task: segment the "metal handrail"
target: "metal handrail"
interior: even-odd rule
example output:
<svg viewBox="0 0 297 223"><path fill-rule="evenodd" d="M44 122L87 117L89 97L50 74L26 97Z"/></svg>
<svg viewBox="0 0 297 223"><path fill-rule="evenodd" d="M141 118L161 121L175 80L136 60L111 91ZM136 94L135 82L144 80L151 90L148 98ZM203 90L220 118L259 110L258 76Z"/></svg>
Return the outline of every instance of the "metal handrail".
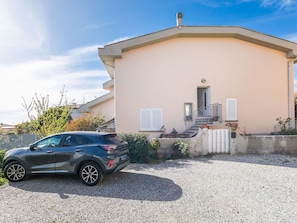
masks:
<svg viewBox="0 0 297 223"><path fill-rule="evenodd" d="M222 104L216 103L214 104L210 104L210 105L206 107L202 107L198 108L197 112L197 116L195 117L210 117L212 118L216 117L221 120L222 112Z"/></svg>
<svg viewBox="0 0 297 223"><path fill-rule="evenodd" d="M188 129L195 125L196 119L201 118L209 118L209 120L220 122L222 122L222 104L216 103L215 104L211 104L208 106L199 108L193 112L191 117L185 117L184 122L185 120L186 129Z"/></svg>

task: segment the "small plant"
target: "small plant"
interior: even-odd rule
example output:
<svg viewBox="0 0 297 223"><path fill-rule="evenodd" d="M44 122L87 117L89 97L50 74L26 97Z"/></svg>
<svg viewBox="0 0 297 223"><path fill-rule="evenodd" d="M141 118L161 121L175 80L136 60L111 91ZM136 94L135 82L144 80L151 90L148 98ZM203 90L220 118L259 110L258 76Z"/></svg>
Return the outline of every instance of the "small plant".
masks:
<svg viewBox="0 0 297 223"><path fill-rule="evenodd" d="M187 144L184 142L180 140L176 141L173 145L173 147L179 151L182 155L182 156L186 156L186 155L188 148L188 144Z"/></svg>
<svg viewBox="0 0 297 223"><path fill-rule="evenodd" d="M1 169L3 164L3 160L6 150L4 150L0 149L0 169Z"/></svg>
<svg viewBox="0 0 297 223"><path fill-rule="evenodd" d="M173 128L170 134L178 134L177 130L174 128Z"/></svg>
<svg viewBox="0 0 297 223"><path fill-rule="evenodd" d="M5 178L1 176L0 177L0 186L4 185L7 181L6 178Z"/></svg>
<svg viewBox="0 0 297 223"><path fill-rule="evenodd" d="M291 128L290 125L289 125L292 119L291 118L287 118L283 120L281 117L277 118L276 121L277 121L279 126L280 126L280 133L284 135L297 135L297 129L295 128Z"/></svg>
<svg viewBox="0 0 297 223"><path fill-rule="evenodd" d="M154 139L150 140L151 147L157 150L160 146L160 142L158 138L152 138Z"/></svg>
<svg viewBox="0 0 297 223"><path fill-rule="evenodd" d="M239 124L236 122L229 122L224 126L226 126L230 127L232 132L234 132L239 129Z"/></svg>
<svg viewBox="0 0 297 223"><path fill-rule="evenodd" d="M0 186L6 183L7 181L4 177L4 175L2 171L4 154L5 154L6 150L0 150Z"/></svg>

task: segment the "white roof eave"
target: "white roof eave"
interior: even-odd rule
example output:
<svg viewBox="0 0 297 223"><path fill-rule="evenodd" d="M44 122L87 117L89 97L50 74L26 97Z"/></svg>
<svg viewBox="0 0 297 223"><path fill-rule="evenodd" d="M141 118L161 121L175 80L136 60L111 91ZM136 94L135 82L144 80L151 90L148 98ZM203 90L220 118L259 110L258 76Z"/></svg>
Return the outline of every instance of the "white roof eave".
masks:
<svg viewBox="0 0 297 223"><path fill-rule="evenodd" d="M121 58L123 52L158 42L178 37L227 37L240 39L249 42L285 52L288 58L295 58L297 55L297 43L292 42L272 36L240 27L232 26L183 26L181 27L175 27L163 30L145 35L133 38L115 43L107 45L102 48L98 48L98 53L100 58L104 64L110 76L113 78L114 74L114 62L115 58Z"/></svg>

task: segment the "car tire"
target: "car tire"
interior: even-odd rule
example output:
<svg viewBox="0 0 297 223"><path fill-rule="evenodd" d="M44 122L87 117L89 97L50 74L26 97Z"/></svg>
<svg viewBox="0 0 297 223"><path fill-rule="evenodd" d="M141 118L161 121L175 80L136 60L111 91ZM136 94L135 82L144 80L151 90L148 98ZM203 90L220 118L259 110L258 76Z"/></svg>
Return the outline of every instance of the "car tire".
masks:
<svg viewBox="0 0 297 223"><path fill-rule="evenodd" d="M12 182L16 182L21 181L26 178L26 171L24 166L18 162L16 161L15 161L6 165L4 169L4 174L7 179Z"/></svg>
<svg viewBox="0 0 297 223"><path fill-rule="evenodd" d="M89 186L93 186L97 184L103 180L103 174L101 169L98 164L97 164L93 162L88 162L84 164L83 164L79 172L79 176L83 183Z"/></svg>

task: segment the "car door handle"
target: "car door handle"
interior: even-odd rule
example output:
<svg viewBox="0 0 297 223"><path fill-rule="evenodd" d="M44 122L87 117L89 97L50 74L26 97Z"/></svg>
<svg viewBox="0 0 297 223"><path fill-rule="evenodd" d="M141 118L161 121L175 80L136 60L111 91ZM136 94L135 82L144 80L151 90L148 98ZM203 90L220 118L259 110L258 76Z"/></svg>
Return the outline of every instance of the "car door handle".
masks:
<svg viewBox="0 0 297 223"><path fill-rule="evenodd" d="M47 153L53 153L53 151L49 150L47 151L45 152Z"/></svg>
<svg viewBox="0 0 297 223"><path fill-rule="evenodd" d="M77 149L76 152L82 152L84 150L82 149Z"/></svg>

